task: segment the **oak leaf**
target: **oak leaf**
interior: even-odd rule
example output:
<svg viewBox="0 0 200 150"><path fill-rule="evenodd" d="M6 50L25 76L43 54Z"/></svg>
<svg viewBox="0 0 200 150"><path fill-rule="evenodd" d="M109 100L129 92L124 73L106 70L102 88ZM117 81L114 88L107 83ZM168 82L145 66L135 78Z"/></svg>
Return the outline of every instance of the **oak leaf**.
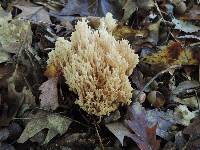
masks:
<svg viewBox="0 0 200 150"><path fill-rule="evenodd" d="M156 129L157 125L155 125L151 127L149 127L147 118L145 109L137 102L130 107L129 106L128 113L128 119L126 120L125 121L128 126L130 130L131 130L136 134L131 134L130 138L137 143L138 147L142 150L152 149L153 150L158 150L160 146L160 141L156 139Z"/></svg>

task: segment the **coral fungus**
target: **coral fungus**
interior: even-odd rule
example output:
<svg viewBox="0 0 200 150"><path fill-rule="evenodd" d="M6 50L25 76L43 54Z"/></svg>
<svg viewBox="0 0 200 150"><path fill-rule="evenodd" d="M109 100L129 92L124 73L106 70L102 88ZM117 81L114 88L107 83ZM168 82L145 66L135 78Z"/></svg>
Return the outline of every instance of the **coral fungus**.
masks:
<svg viewBox="0 0 200 150"><path fill-rule="evenodd" d="M107 115L111 112L117 109L120 105L129 104L131 103L132 92L132 88L129 82L128 77L132 72L138 62L138 55L134 54L134 50L130 46L127 40L121 40L117 41L112 34L113 29L116 27L116 20L113 19L111 14L109 12L105 18L101 18L98 30L92 30L88 25L86 19L83 18L82 21L78 21L77 25L75 27L76 31L72 33L72 35L69 42L63 38L58 38L56 43L55 50L49 53L48 66L54 65L58 69L62 71L67 83L72 91L73 91L80 97L75 101L79 106L89 114L93 114L97 116Z"/></svg>

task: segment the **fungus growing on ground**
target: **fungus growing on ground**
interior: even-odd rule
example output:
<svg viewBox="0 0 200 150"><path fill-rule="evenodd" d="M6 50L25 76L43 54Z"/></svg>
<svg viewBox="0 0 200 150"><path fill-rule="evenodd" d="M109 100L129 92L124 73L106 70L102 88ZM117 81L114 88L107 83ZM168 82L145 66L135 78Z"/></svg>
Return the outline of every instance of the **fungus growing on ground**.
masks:
<svg viewBox="0 0 200 150"><path fill-rule="evenodd" d="M108 13L105 18L100 19L100 27L96 30L92 30L88 25L86 19L83 18L82 21L78 21L74 31L69 41L62 38L58 38L55 46L55 50L50 52L48 62L48 67L53 66L57 70L61 70L66 80L66 82L72 91L76 93L79 97L75 103L77 104L84 110L89 114L93 114L97 116L107 115L111 112L115 111L120 105L131 104L132 90L133 90L129 81L128 77L132 72L138 63L138 55L134 54L134 50L130 46L128 40L116 40L112 34L112 32L117 25L116 20L112 18L112 14Z"/></svg>

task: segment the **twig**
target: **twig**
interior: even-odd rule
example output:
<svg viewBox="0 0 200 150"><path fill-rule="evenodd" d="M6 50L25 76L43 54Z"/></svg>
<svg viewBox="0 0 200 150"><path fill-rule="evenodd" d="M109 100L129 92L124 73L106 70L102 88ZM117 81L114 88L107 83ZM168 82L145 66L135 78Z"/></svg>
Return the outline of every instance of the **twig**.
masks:
<svg viewBox="0 0 200 150"><path fill-rule="evenodd" d="M139 97L146 88L159 76L167 72L172 69L180 68L182 66L180 65L174 65L172 66L171 66L168 68L156 74L143 88L139 93L135 99L135 101L137 101Z"/></svg>
<svg viewBox="0 0 200 150"><path fill-rule="evenodd" d="M166 22L169 22L165 20L158 5L156 1L154 1L154 3L158 12L161 17L161 18L165 25L166 25ZM169 32L172 37L176 42L180 43L180 41L176 39L172 32L170 30Z"/></svg>
<svg viewBox="0 0 200 150"><path fill-rule="evenodd" d="M199 67L199 71L198 69L199 73L199 83L200 81L200 64Z"/></svg>
<svg viewBox="0 0 200 150"><path fill-rule="evenodd" d="M199 102L200 102L197 91L195 89L195 94L198 105L198 108L200 112L200 107Z"/></svg>
<svg viewBox="0 0 200 150"><path fill-rule="evenodd" d="M102 150L104 150L104 146L103 145L102 140L98 131L97 124L95 122L95 127L96 131L100 144Z"/></svg>

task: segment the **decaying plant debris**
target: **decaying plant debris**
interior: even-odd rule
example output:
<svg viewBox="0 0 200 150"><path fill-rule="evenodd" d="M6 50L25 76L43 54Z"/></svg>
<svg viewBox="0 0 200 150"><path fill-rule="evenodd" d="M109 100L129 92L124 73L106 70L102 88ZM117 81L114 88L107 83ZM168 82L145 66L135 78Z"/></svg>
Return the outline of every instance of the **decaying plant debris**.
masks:
<svg viewBox="0 0 200 150"><path fill-rule="evenodd" d="M199 130L200 68L199 66L200 58L199 29L200 31L199 1L179 0L172 1L168 0L121 0L115 1L109 0L105 1L87 0L66 1L62 0L50 1L2 0L0 5L0 149L20 149L32 149L36 150L49 149L61 150L66 149L95 149L139 149L143 150L174 149L200 149Z"/></svg>

